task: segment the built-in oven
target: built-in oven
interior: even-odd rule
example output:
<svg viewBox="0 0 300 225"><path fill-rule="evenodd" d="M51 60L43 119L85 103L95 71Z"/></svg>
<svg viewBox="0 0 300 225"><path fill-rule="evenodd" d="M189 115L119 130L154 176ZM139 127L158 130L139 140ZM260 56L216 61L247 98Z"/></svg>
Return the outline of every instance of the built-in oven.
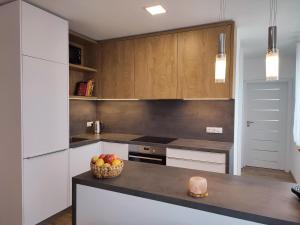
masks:
<svg viewBox="0 0 300 225"><path fill-rule="evenodd" d="M147 163L151 163L155 164L166 165L166 148L162 147L151 146L139 145L134 145L130 144L129 147L129 152L128 159L131 161L137 161Z"/></svg>

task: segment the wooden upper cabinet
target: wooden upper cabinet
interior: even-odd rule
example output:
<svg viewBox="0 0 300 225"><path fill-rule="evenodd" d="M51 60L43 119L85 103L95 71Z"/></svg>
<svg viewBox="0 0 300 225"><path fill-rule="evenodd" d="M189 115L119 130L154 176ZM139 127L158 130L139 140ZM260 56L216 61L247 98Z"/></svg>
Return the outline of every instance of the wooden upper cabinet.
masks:
<svg viewBox="0 0 300 225"><path fill-rule="evenodd" d="M135 78L134 86L135 88L135 98L142 99L175 99L177 96L177 33L173 34L169 34L149 37L134 39L134 44L135 66L134 64Z"/></svg>
<svg viewBox="0 0 300 225"><path fill-rule="evenodd" d="M101 67L100 76L100 92L99 90L100 96L98 97L109 99L130 99L134 98L134 48L133 41L127 40L120 40L118 41L109 41L101 44L100 49L100 58L101 62L100 67Z"/></svg>
<svg viewBox="0 0 300 225"><path fill-rule="evenodd" d="M228 99L232 98L233 53L234 22L222 22L213 24L196 27L177 30L153 34L106 41L100 44L98 70L100 74L98 94L100 98L119 99L189 99L193 98L206 99ZM218 37L221 32L226 33L226 56L227 60L226 73L226 83L215 83L215 60L218 49Z"/></svg>
<svg viewBox="0 0 300 225"><path fill-rule="evenodd" d="M178 98L231 98L232 82L232 47L233 24L229 24L220 26L203 28L201 28L196 30L186 31L178 33ZM227 62L226 69L226 83L215 83L215 62L218 46L218 34L225 31L226 35L226 58Z"/></svg>

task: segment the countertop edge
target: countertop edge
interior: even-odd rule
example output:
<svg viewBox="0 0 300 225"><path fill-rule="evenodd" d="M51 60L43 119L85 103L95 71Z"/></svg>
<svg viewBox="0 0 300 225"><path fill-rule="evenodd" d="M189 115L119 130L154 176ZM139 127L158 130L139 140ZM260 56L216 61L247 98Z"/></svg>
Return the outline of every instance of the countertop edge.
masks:
<svg viewBox="0 0 300 225"><path fill-rule="evenodd" d="M232 217L239 219L260 223L264 224L285 225L299 225L299 223L283 220L278 219L264 216L250 213L238 211L222 207L210 205L202 203L198 203L192 202L185 200L163 195L152 193L141 191L123 187L117 187L112 185L101 183L93 183L88 181L84 181L73 177L71 182L74 184L78 184L87 186L125 194L163 202L176 205L190 208L204 211L221 215Z"/></svg>
<svg viewBox="0 0 300 225"><path fill-rule="evenodd" d="M75 148L91 144L96 143L102 141L115 143L134 144L152 146L157 146L169 148L181 149L197 151L211 152L218 153L222 153L226 154L230 152L231 149L216 149L212 148L196 147L187 146L179 145L175 145L171 143L169 144L147 143L134 141L128 140L118 140L114 139L102 138L101 137L96 139L91 139L83 141L71 143L69 144L69 148ZM233 143L229 142L227 143L231 143L233 147Z"/></svg>

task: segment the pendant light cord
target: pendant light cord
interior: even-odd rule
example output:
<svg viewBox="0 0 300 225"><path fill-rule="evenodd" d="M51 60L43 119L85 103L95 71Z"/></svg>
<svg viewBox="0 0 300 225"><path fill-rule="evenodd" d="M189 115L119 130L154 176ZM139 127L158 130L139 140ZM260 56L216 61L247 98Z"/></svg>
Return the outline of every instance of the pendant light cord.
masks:
<svg viewBox="0 0 300 225"><path fill-rule="evenodd" d="M225 16L226 4L226 0L220 0L220 7L219 20L221 21L225 20Z"/></svg>
<svg viewBox="0 0 300 225"><path fill-rule="evenodd" d="M270 0L270 15L269 22L270 26L276 26L277 8L277 0Z"/></svg>

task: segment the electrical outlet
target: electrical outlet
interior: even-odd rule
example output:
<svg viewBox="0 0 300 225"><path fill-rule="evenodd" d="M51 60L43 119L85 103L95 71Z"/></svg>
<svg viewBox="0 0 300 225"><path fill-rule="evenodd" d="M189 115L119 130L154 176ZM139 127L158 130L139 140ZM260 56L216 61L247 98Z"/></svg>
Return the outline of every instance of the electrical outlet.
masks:
<svg viewBox="0 0 300 225"><path fill-rule="evenodd" d="M93 126L93 122L87 122L87 127L92 127Z"/></svg>
<svg viewBox="0 0 300 225"><path fill-rule="evenodd" d="M211 133L222 134L223 132L223 128L221 127L206 127L206 133Z"/></svg>
<svg viewBox="0 0 300 225"><path fill-rule="evenodd" d="M223 128L221 127L215 127L215 133L222 134L223 132Z"/></svg>

